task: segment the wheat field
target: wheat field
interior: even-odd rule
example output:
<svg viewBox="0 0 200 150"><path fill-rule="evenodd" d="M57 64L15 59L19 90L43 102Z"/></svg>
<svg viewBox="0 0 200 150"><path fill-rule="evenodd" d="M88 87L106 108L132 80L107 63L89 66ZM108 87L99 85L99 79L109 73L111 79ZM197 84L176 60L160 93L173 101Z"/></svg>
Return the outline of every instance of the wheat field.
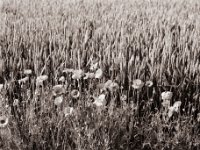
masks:
<svg viewBox="0 0 200 150"><path fill-rule="evenodd" d="M200 150L200 76L200 1L194 0L96 0L0 0L0 149L5 150Z"/></svg>

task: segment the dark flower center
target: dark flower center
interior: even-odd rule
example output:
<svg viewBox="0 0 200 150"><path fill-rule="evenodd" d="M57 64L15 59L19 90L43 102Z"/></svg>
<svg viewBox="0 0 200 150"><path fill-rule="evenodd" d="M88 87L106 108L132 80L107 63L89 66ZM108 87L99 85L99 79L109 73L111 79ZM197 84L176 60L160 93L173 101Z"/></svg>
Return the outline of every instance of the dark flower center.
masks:
<svg viewBox="0 0 200 150"><path fill-rule="evenodd" d="M3 124L7 121L4 120L0 120L0 123Z"/></svg>

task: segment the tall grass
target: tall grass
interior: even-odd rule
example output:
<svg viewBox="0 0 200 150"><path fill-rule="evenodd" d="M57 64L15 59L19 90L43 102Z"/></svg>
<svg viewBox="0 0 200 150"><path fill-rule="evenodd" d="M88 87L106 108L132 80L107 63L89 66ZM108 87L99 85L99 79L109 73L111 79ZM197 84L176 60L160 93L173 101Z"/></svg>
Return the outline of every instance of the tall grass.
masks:
<svg viewBox="0 0 200 150"><path fill-rule="evenodd" d="M130 0L104 0L83 1L77 0L69 1L59 0L55 1L49 0L32 1L6 0L0 7L0 83L5 84L1 92L2 106L2 115L9 115L9 126L1 131L2 149L42 149L75 149L79 150L86 149L159 149L199 149L200 133L197 115L200 107L199 101L200 37L200 5L198 0L187 1L183 0L164 1L152 0L148 1ZM102 78L86 81L82 79L78 81L74 80L70 76L63 73L64 68L83 69L86 73L89 69L91 60L97 60L104 74ZM167 121L163 117L160 94L164 91L173 91L171 105L176 101L182 101L180 112ZM121 87L115 91L105 91L107 102L112 101L103 109L99 109L89 103L90 99L101 94L99 86L110 79L114 81ZM52 93L52 87L57 84L61 84L59 79L62 75L66 77L64 99L63 105L58 107L54 105L55 97ZM153 87L144 87L140 90L136 90L131 87L134 79L149 80L153 81ZM36 78L41 75L47 75L48 79L41 88L36 88ZM30 68L33 72L30 76L29 81L23 84L16 82L25 77L24 70ZM73 106L76 112L66 117L63 112L65 106ZM73 89L79 90L80 96L77 101L70 94ZM120 95L127 95L127 101L123 107ZM12 105L15 99L19 99L19 106Z"/></svg>

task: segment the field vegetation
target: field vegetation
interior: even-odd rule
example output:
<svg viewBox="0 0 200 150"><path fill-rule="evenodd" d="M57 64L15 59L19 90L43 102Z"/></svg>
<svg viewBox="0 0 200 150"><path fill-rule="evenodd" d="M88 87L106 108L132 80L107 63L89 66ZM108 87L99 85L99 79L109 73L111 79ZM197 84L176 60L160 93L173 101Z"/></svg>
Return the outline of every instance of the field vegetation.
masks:
<svg viewBox="0 0 200 150"><path fill-rule="evenodd" d="M196 0L132 0L23 0L0 0L0 142L0 149L5 150L29 150L33 149L40 150L200 150L200 75L200 2Z"/></svg>

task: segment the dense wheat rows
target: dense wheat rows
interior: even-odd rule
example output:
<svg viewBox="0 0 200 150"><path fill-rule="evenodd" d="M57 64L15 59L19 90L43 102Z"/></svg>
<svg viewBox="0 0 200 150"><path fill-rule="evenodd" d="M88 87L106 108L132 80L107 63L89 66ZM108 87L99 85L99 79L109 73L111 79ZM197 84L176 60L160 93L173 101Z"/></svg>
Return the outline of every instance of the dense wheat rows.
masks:
<svg viewBox="0 0 200 150"><path fill-rule="evenodd" d="M0 0L0 95L1 99L0 108L0 148L4 150L8 149L69 150L155 150L179 150L200 150L200 94L200 76L200 2L196 0L187 1L183 0L162 1L156 0L87 0L83 1L79 0L25 0Z"/></svg>

